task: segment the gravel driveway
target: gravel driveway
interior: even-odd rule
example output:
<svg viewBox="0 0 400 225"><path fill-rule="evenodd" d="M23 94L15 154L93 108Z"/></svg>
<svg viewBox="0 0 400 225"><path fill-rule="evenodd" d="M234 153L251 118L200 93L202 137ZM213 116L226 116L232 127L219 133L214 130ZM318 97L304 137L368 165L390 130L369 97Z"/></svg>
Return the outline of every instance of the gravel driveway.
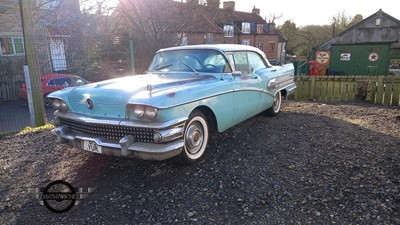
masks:
<svg viewBox="0 0 400 225"><path fill-rule="evenodd" d="M117 158L87 153L64 145L54 144L54 137L47 131L0 138L0 224L291 224L400 224L400 109L357 102L345 103L298 102L286 101L280 114L274 118L257 116L221 134L214 134L211 138L206 156L200 163L187 167L177 166L170 161L156 162ZM50 181L63 179L76 187L94 187L96 191L63 215L51 212L43 206L27 191L29 187L45 187Z"/></svg>

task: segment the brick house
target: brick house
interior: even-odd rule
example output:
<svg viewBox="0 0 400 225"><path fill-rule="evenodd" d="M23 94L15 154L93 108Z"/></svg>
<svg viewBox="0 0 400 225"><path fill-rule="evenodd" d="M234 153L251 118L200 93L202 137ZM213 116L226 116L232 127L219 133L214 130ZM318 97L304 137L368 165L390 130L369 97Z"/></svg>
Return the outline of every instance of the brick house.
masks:
<svg viewBox="0 0 400 225"><path fill-rule="evenodd" d="M188 0L187 3L172 2L179 8L185 8L181 10L191 11L189 18L184 18L187 20L186 27L176 23L176 27L180 27L181 31L178 35L180 39L179 45L210 44L228 43L233 44L241 44L250 45L258 48L265 52L270 61L277 64L284 63L286 46L287 40L277 31L274 23L267 23L260 15L260 10L254 6L251 13L238 11L235 10L235 1L225 1L220 9L220 0L206 0L208 1L200 5L199 0ZM179 28L174 31L178 32Z"/></svg>

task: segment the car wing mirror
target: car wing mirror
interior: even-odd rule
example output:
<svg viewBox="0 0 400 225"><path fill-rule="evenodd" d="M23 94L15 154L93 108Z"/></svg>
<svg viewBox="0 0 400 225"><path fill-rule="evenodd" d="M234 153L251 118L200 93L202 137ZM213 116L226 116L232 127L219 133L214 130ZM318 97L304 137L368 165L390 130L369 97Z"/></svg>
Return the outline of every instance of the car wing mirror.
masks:
<svg viewBox="0 0 400 225"><path fill-rule="evenodd" d="M237 77L238 77L242 76L242 72L240 71L233 71L232 74L232 76Z"/></svg>
<svg viewBox="0 0 400 225"><path fill-rule="evenodd" d="M70 85L66 82L64 82L63 87L66 88Z"/></svg>

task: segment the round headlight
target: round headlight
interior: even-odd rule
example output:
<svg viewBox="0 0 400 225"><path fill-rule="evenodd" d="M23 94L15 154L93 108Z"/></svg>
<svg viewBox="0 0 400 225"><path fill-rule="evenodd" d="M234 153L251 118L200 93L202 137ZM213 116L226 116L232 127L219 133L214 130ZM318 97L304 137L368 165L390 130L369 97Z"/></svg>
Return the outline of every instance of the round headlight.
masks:
<svg viewBox="0 0 400 225"><path fill-rule="evenodd" d="M61 102L60 105L60 110L64 112L68 111L68 107L66 103L63 101L59 101Z"/></svg>
<svg viewBox="0 0 400 225"><path fill-rule="evenodd" d="M135 116L140 119L144 117L144 115L145 107L142 105L135 105L133 109Z"/></svg>
<svg viewBox="0 0 400 225"><path fill-rule="evenodd" d="M155 143L160 143L162 140L162 135L158 132L154 132L153 139Z"/></svg>
<svg viewBox="0 0 400 225"><path fill-rule="evenodd" d="M156 117L157 115L157 109L153 107L147 106L145 108L145 116L150 119L152 119Z"/></svg>
<svg viewBox="0 0 400 225"><path fill-rule="evenodd" d="M60 108L61 102L59 99L53 99L52 104L53 108L57 110Z"/></svg>

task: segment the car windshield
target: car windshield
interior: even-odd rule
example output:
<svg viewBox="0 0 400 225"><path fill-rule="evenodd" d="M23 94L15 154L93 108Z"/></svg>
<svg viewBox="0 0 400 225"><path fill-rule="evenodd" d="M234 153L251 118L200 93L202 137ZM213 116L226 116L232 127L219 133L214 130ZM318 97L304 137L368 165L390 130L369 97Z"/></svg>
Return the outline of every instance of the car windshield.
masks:
<svg viewBox="0 0 400 225"><path fill-rule="evenodd" d="M223 54L217 51L213 50L199 49L195 50L191 49L182 49L180 50L176 50L166 51L160 52L155 55L151 64L148 71L151 72L192 72L196 74L201 72L208 73L227 73L232 72L231 68Z"/></svg>

